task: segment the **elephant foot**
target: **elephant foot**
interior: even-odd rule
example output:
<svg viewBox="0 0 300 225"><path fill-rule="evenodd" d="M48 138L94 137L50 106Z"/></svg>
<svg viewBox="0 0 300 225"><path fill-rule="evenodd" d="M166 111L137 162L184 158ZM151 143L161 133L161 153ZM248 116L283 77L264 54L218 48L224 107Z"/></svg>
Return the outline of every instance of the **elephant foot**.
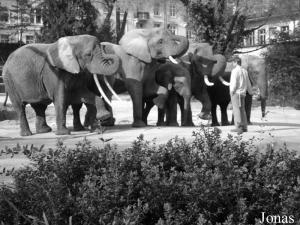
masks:
<svg viewBox="0 0 300 225"><path fill-rule="evenodd" d="M23 136L31 136L32 134L33 133L29 130L24 130L20 132L20 135Z"/></svg>
<svg viewBox="0 0 300 225"><path fill-rule="evenodd" d="M108 117L110 118L106 118L105 120L99 120L101 121L101 125L104 126L114 126L115 122L115 118L113 117Z"/></svg>
<svg viewBox="0 0 300 225"><path fill-rule="evenodd" d="M82 131L86 130L85 127L80 124L81 125L77 124L79 125L74 125L73 127L73 131Z"/></svg>
<svg viewBox="0 0 300 225"><path fill-rule="evenodd" d="M70 134L70 130L64 127L65 128L61 128L57 130L55 134L58 135L69 135Z"/></svg>
<svg viewBox="0 0 300 225"><path fill-rule="evenodd" d="M166 126L167 125L166 122L162 121L161 122L157 122L156 125L159 126Z"/></svg>
<svg viewBox="0 0 300 225"><path fill-rule="evenodd" d="M252 122L250 121L247 122L248 125L252 125Z"/></svg>
<svg viewBox="0 0 300 225"><path fill-rule="evenodd" d="M198 117L201 119L206 120L210 120L211 119L211 115L203 112L202 111L199 115L198 113Z"/></svg>
<svg viewBox="0 0 300 225"><path fill-rule="evenodd" d="M222 121L222 126L229 126L231 124L227 121L223 122Z"/></svg>
<svg viewBox="0 0 300 225"><path fill-rule="evenodd" d="M217 122L213 122L212 124L211 122L211 126L219 126L221 125Z"/></svg>
<svg viewBox="0 0 300 225"><path fill-rule="evenodd" d="M48 125L44 125L46 126L38 127L36 128L36 132L39 133L47 133L52 131L51 127L48 126Z"/></svg>
<svg viewBox="0 0 300 225"><path fill-rule="evenodd" d="M193 122L188 122L190 123L184 123L180 126L189 127L194 127L195 126Z"/></svg>
<svg viewBox="0 0 300 225"><path fill-rule="evenodd" d="M175 122L171 122L167 123L167 126L171 126L178 127L179 125L177 121Z"/></svg>
<svg viewBox="0 0 300 225"><path fill-rule="evenodd" d="M147 125L141 120L137 120L133 122L132 127L144 127Z"/></svg>

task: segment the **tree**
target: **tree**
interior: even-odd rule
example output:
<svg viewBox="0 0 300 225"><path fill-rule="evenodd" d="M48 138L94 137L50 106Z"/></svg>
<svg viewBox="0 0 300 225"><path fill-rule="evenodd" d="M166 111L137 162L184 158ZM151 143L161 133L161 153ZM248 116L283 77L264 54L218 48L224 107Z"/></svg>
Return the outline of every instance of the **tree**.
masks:
<svg viewBox="0 0 300 225"><path fill-rule="evenodd" d="M215 52L223 54L227 56L232 54L233 50L239 47L245 37L246 37L259 27L248 29L244 26L248 17L249 6L247 5L247 1L235 0L230 1L231 3L227 0L180 0L187 7L188 19L188 26L192 29L197 41L205 40L213 45Z"/></svg>
<svg viewBox="0 0 300 225"><path fill-rule="evenodd" d="M45 0L39 5L42 10L43 23L44 25L41 29L41 33L40 37L41 41L48 42L52 42L63 36L77 35L82 34L86 34L97 35L97 26L96 21L98 14L97 10L89 0Z"/></svg>

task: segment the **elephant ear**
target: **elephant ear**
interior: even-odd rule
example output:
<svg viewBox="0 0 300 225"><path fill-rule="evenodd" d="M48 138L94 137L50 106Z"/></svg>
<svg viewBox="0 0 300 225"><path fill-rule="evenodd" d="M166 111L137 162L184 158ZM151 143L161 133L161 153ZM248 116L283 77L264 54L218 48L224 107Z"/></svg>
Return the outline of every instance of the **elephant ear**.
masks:
<svg viewBox="0 0 300 225"><path fill-rule="evenodd" d="M127 32L124 36L123 36L119 42L119 43L125 51L126 53L134 56L138 58L138 59L147 63L149 63L152 61L149 48L148 45L148 39L150 35L149 31L142 29L138 29Z"/></svg>
<svg viewBox="0 0 300 225"><path fill-rule="evenodd" d="M215 56L214 54L214 60L215 58L216 62L213 67L212 70L212 76L221 75L223 75L224 72L226 67L226 60L225 56L224 56L220 54L216 54Z"/></svg>
<svg viewBox="0 0 300 225"><path fill-rule="evenodd" d="M56 42L50 45L50 46L47 51L47 56L51 65L69 72L75 74L80 72L80 67L78 62L74 53L74 47L70 42L69 37L62 37Z"/></svg>

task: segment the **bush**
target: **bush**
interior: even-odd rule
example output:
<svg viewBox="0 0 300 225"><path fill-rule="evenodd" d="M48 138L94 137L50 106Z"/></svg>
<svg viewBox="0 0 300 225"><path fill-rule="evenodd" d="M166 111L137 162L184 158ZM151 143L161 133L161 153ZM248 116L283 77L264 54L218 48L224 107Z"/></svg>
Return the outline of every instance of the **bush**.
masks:
<svg viewBox="0 0 300 225"><path fill-rule="evenodd" d="M273 45L269 47L265 57L267 65L267 71L269 79L270 98L274 104L279 104L283 106L293 106L298 110L300 103L300 96L299 92L300 88L300 57L299 53L300 47L300 42L287 42L285 43L280 43Z"/></svg>
<svg viewBox="0 0 300 225"><path fill-rule="evenodd" d="M271 145L263 152L254 146L254 139L242 142L241 137L233 137L229 135L225 140L221 139L219 130L215 128L202 128L193 134L194 140L191 144L182 139L175 138L160 146L146 141L141 136L133 143L131 147L120 153L115 146L107 145L103 148L93 147L88 140L78 143L75 149L67 149L60 141L55 149L44 150L19 146L12 150L6 149L7 154L23 151L32 161L31 165L17 171L12 172L15 180L15 186L13 190L2 186L0 198L0 217L4 224L37 224L47 220L51 224L82 224L127 224L186 225L201 224L255 224L263 211L268 215L293 215L295 220L300 218L300 160L296 153L284 147L276 152Z"/></svg>

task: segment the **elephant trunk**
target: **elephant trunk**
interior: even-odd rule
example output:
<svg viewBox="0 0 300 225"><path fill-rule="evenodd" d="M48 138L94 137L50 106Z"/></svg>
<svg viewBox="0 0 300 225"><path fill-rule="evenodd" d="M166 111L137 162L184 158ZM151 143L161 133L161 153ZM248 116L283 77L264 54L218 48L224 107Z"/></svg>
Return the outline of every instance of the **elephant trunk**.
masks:
<svg viewBox="0 0 300 225"><path fill-rule="evenodd" d="M95 65L94 68L93 73L105 75L112 75L116 73L118 69L120 64L120 60L119 57L113 54L106 54L103 50L100 44L98 44L96 48L96 54L93 59L92 62L92 66ZM94 63L94 60L98 61Z"/></svg>

